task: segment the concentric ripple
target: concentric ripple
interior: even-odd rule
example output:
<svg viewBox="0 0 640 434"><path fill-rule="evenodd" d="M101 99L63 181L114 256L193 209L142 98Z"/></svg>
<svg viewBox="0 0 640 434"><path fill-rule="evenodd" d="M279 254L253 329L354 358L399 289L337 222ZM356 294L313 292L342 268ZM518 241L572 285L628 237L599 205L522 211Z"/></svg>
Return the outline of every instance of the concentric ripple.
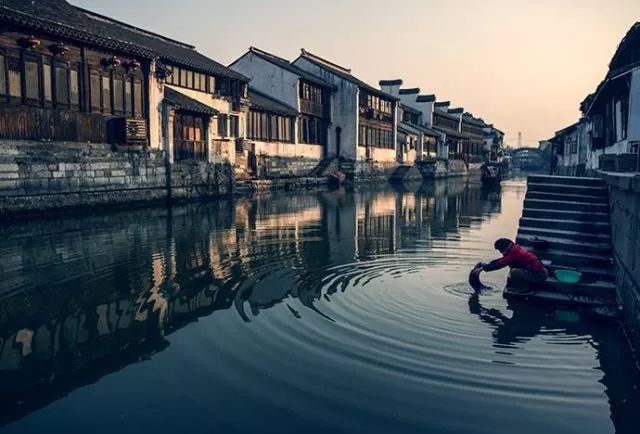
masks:
<svg viewBox="0 0 640 434"><path fill-rule="evenodd" d="M523 198L521 182L510 183L497 193L458 181L430 186L412 193L397 192L327 193L176 208L171 214L158 210L3 228L2 299L0 306L0 382L2 390L0 422L7 433L38 432L54 423L60 432L219 432L404 433L635 433L638 427L639 380L618 324L598 323L577 313L528 304L507 304L502 295L505 271L482 275L482 281L491 288L478 296L467 284L468 272L476 262L494 258L493 239L515 234Z"/></svg>

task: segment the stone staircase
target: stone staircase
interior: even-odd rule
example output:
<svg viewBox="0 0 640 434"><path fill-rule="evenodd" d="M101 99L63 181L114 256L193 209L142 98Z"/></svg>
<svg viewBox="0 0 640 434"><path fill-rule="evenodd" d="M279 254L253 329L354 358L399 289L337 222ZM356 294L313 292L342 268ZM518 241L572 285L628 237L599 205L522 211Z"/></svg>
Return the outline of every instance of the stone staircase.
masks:
<svg viewBox="0 0 640 434"><path fill-rule="evenodd" d="M333 158L323 158L317 165L309 174L310 177L322 177L332 174L330 173L338 168L337 159Z"/></svg>
<svg viewBox="0 0 640 434"><path fill-rule="evenodd" d="M411 165L403 164L399 164L391 176L389 180L391 182L402 182L407 175L411 170L414 167Z"/></svg>
<svg viewBox="0 0 640 434"><path fill-rule="evenodd" d="M613 264L608 199L608 191L604 181L598 178L568 177L535 175L528 177L526 194L516 242L534 253L542 260L552 262L547 267L550 272L549 278L532 297L565 302L599 308L616 308L616 290ZM563 269L576 269L582 273L582 280L576 284L566 284L555 279L554 270ZM508 286L505 290L505 295L518 295Z"/></svg>

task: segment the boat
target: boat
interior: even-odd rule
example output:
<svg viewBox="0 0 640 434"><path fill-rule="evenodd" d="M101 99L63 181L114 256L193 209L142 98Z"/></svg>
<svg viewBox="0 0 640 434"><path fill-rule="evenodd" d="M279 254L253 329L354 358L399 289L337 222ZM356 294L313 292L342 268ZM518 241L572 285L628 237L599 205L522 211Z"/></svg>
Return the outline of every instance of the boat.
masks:
<svg viewBox="0 0 640 434"><path fill-rule="evenodd" d="M499 185L502 180L502 172L501 167L499 163L489 162L484 162L481 167L481 180L483 184L492 185Z"/></svg>

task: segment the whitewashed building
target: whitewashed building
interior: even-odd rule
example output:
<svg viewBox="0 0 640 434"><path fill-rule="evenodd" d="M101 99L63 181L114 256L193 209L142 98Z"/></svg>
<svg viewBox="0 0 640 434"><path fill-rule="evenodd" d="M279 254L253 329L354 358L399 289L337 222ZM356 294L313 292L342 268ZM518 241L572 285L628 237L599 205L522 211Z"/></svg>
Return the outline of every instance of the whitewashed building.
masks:
<svg viewBox="0 0 640 434"><path fill-rule="evenodd" d="M230 68L250 78L252 99L259 102L261 114L273 109L273 116L279 115L293 116L293 109L296 114L291 129L285 133L286 141L279 140L274 133L263 132L259 141L256 132L247 132L247 145L250 160L257 158L272 160L277 159L282 166L282 170L303 174L305 166L313 168L321 159L336 156L335 142L330 147L329 132L331 121L331 94L334 87L331 83L292 64L285 59L251 46L248 51L230 65ZM267 129L272 128L275 133L277 127L266 125ZM255 122L247 128L257 128ZM261 117L256 114L252 117Z"/></svg>
<svg viewBox="0 0 640 434"><path fill-rule="evenodd" d="M433 123L433 129L442 134L444 138L441 155L451 160L457 160L462 158L462 141L468 138L460 132L461 126L461 112L459 116L449 112L450 102L446 101L434 102Z"/></svg>
<svg viewBox="0 0 640 434"><path fill-rule="evenodd" d="M581 104L581 110L584 117L584 134L588 141L588 150L585 163L587 170L597 169L623 171L639 170L640 144L640 22L636 22L621 41L609 65L609 71L594 93L590 94Z"/></svg>
<svg viewBox="0 0 640 434"><path fill-rule="evenodd" d="M329 153L361 165L366 162L373 162L392 167L397 165L396 145L397 141L397 121L396 106L399 99L373 87L352 75L351 70L329 61L302 49L300 56L291 63L297 67L332 84L336 89L331 96L332 122L328 140Z"/></svg>
<svg viewBox="0 0 640 434"><path fill-rule="evenodd" d="M586 121L584 118L577 122L556 132L553 138L549 141L552 146L551 158L554 159L553 168L553 173L566 176L584 176L587 169L587 162L589 158L589 147Z"/></svg>
<svg viewBox="0 0 640 434"><path fill-rule="evenodd" d="M400 160L405 163L419 161L429 157L436 157L438 142L440 134L430 128L432 124L433 105L435 101L435 95L420 95L420 88L401 89L403 82L400 78L393 80L382 80L378 83L383 91L399 99L398 110L398 145L406 147L404 152L398 152ZM413 136L417 142L413 148L411 142Z"/></svg>
<svg viewBox="0 0 640 434"><path fill-rule="evenodd" d="M488 155L488 160L493 162L500 161L504 154L503 143L504 137L504 133L493 125L489 124L483 128L484 134L484 148Z"/></svg>

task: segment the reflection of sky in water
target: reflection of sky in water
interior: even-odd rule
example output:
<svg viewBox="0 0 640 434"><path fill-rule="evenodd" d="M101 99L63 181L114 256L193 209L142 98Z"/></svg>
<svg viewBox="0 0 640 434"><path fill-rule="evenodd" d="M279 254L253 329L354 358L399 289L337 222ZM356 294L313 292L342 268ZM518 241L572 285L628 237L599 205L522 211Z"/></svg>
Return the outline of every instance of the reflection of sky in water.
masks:
<svg viewBox="0 0 640 434"><path fill-rule="evenodd" d="M638 381L619 329L569 312L508 304L500 297L506 271L482 275L482 281L495 289L475 298L466 283L468 272L476 262L496 257L492 245L497 237L515 235L524 193L524 182L506 181L501 191L487 191L459 180L423 186L420 190L297 195L175 208L169 219L164 210L148 210L77 220L31 223L2 230L4 298L0 306L0 382L3 388L1 420L7 432L46 432L51 424L68 432L107 432L118 431L253 432L277 424L279 431L336 432L441 432L462 433L615 432L611 418L621 434L637 427Z"/></svg>

